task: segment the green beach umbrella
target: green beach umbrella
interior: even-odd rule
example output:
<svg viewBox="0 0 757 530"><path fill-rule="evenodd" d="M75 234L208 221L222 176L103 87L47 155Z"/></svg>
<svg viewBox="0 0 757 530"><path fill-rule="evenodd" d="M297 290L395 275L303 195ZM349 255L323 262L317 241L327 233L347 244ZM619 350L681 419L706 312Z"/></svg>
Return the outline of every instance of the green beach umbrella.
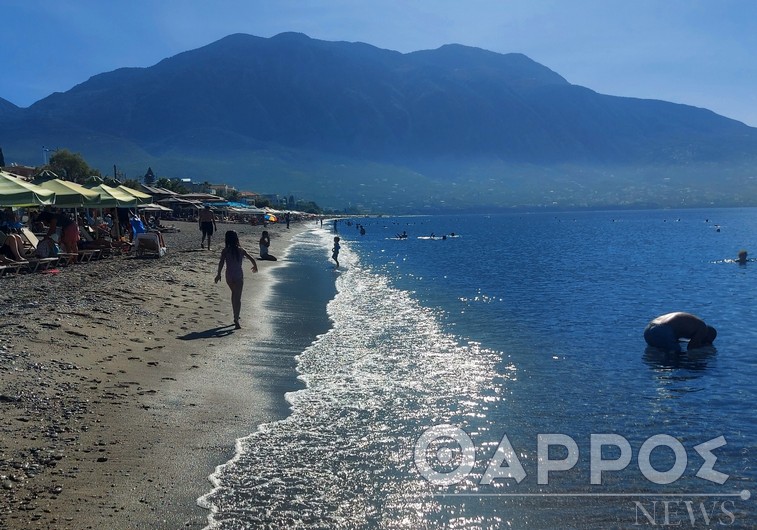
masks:
<svg viewBox="0 0 757 530"><path fill-rule="evenodd" d="M7 207L25 207L54 204L56 194L54 192L15 177L8 173L0 171L0 206Z"/></svg>
<svg viewBox="0 0 757 530"><path fill-rule="evenodd" d="M98 192L100 195L100 200L97 206L100 207L120 207L124 208L133 207L138 204L138 199L132 195L120 189L111 187L104 184L101 184L88 189Z"/></svg>
<svg viewBox="0 0 757 530"><path fill-rule="evenodd" d="M119 185L117 188L133 196L138 199L138 204L147 204L152 202L153 196L141 191L128 187L124 185Z"/></svg>
<svg viewBox="0 0 757 530"><path fill-rule="evenodd" d="M98 192L91 190L73 182L65 181L58 179L50 179L39 184L39 187L55 192L55 206L64 208L99 207L100 195Z"/></svg>

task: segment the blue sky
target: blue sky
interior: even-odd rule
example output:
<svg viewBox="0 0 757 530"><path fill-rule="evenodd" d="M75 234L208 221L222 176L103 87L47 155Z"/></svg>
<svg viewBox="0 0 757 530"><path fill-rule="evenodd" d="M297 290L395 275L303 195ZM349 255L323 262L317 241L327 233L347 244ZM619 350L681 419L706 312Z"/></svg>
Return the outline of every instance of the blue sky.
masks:
<svg viewBox="0 0 757 530"><path fill-rule="evenodd" d="M23 108L56 91L66 91L91 76L121 67L147 67L180 52L201 47L234 32L269 37L285 31L297 31L322 40L359 41L402 52L436 48L447 43L466 44L502 53L519 52L559 73L569 81L606 94L658 99L708 108L721 114L757 127L757 0L319 0L0 0L2 27L0 41L0 96Z"/></svg>

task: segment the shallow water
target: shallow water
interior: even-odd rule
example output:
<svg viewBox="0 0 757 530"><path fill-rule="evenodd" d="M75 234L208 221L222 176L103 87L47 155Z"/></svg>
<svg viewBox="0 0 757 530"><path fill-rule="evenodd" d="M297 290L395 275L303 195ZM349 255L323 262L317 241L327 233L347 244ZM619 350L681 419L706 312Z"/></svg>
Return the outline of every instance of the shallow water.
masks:
<svg viewBox="0 0 757 530"><path fill-rule="evenodd" d="M330 233L318 229L303 235L291 256L310 262L323 261L323 275L335 275L338 293L327 308L333 325L298 357L298 369L308 388L288 395L293 412L286 420L268 425L241 442L238 456L215 475L218 487L203 501L214 509L211 526L221 528L620 528L663 523L665 501L669 523L701 528L719 524L748 528L756 522L754 500L738 496L755 488L755 382L756 262L741 266L730 261L741 248L756 249L757 210L743 209L361 219L366 235L342 221L342 271L329 271ZM427 428L449 423L467 434L475 450L475 465L453 485L433 484L419 472L416 443ZM646 348L641 333L651 317L677 309L698 314L719 330L716 348L671 357ZM688 460L680 478L667 485L652 482L639 470L639 449L653 435L669 435L681 444ZM623 471L604 472L602 484L591 484L591 434L615 433L628 440L633 458ZM540 464L569 456L565 448L538 451L539 434L565 434L575 441L579 459L570 470L550 473L547 484L537 483ZM479 482L505 434L526 475L519 483L513 478ZM446 438L421 454L432 470L448 474L465 462L458 445ZM723 485L695 476L704 461L693 447L722 436L727 444L712 450L718 459L713 468L728 477ZM678 461L670 448L658 447L649 457L653 470L666 471ZM619 449L608 446L598 454L607 460L619 457ZM419 239L433 234L460 234L447 240ZM407 240L390 239L405 229Z"/></svg>

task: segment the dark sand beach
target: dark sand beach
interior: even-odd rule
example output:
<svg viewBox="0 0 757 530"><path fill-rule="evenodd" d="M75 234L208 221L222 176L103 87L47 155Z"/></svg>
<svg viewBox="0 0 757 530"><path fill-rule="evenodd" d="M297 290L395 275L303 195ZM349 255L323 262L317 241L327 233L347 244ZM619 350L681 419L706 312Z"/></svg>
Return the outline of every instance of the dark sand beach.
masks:
<svg viewBox="0 0 757 530"><path fill-rule="evenodd" d="M213 283L225 229L237 229L243 246L255 257L261 227L219 224L212 251L199 249L200 234L195 223L177 223L182 232L165 235L169 253L162 259L119 257L62 268L58 274L35 273L0 279L4 299L0 327L0 527L11 529L42 528L203 528L208 512L196 505L196 499L210 490L209 473L233 456L235 440L255 430L257 425L286 416L288 409L283 393L302 387L296 379L294 355L328 324L323 308L333 286L321 280L317 304L309 306L301 290L306 279L284 260L276 262L258 260L259 274L253 275L246 264L241 330L233 330L228 286ZM272 239L271 254L283 256L292 236L307 227L293 223L291 231L280 225L268 227ZM284 279L281 290L271 287Z"/></svg>

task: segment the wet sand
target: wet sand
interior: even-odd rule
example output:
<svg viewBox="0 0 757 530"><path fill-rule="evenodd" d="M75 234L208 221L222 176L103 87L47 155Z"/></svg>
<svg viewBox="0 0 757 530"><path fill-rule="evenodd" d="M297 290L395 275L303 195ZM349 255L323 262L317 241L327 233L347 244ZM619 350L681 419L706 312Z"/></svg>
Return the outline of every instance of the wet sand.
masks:
<svg viewBox="0 0 757 530"><path fill-rule="evenodd" d="M196 499L210 490L209 473L233 456L235 440L255 430L257 425L286 416L288 409L283 393L302 387L296 379L294 355L301 344L281 348L273 356L269 347L250 352L249 344L274 344L286 328L295 329L297 321L284 322L265 306L295 306L286 288L273 298L271 286L287 261L258 261L260 272L254 276L246 264L241 330L233 330L228 286L213 283L225 229L237 229L243 246L255 257L261 227L219 224L212 251L199 249L200 234L195 223L176 223L182 232L165 235L169 253L161 259L120 257L62 268L58 274L38 273L0 279L4 299L0 327L0 528L16 529L37 528L76 529L96 528L203 528L209 512L196 505ZM272 255L283 255L293 235L308 227L293 223L291 231L280 225L270 226Z"/></svg>

